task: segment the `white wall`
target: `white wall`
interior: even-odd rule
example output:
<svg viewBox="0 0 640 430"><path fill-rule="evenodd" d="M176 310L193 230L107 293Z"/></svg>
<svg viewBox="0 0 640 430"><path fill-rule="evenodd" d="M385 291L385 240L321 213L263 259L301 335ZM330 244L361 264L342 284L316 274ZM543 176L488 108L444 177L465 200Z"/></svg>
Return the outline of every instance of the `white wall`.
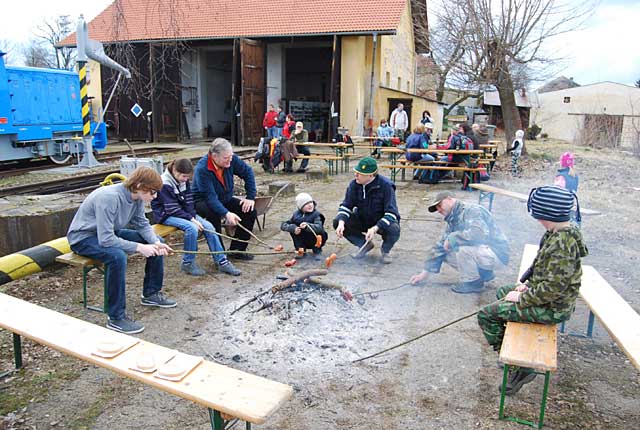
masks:
<svg viewBox="0 0 640 430"><path fill-rule="evenodd" d="M583 114L636 115L640 115L640 89L621 84L609 82L603 82L585 86L539 94L534 93L532 97L531 124L536 123L542 128L542 133L547 133L550 137L573 142L578 135L583 123ZM632 117L625 117L622 135L622 146L629 146L634 131ZM636 125L640 127L640 119L636 119ZM570 98L569 103L565 103L565 96Z"/></svg>
<svg viewBox="0 0 640 430"><path fill-rule="evenodd" d="M189 91L184 90L182 93L182 104L188 108L186 115L187 124L192 138L203 138L202 103L202 99L203 89L200 80L200 57L201 59L200 51L191 51L183 56L182 69L182 86L197 87L197 105L188 106L187 103L191 101L191 95Z"/></svg>
<svg viewBox="0 0 640 430"><path fill-rule="evenodd" d="M285 64L284 53L284 49L282 44L267 44L267 93L266 97L267 105L272 104L277 107L280 104L280 100L287 89L284 88L284 68Z"/></svg>

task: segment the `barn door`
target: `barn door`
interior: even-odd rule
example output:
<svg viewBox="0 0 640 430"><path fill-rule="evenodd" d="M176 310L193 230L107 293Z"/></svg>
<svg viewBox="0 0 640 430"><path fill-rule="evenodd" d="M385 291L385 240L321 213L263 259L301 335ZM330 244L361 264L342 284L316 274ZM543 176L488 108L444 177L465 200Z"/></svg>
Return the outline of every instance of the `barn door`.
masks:
<svg viewBox="0 0 640 430"><path fill-rule="evenodd" d="M256 145L259 141L263 134L262 119L265 108L265 47L263 42L249 39L240 39L240 63L241 85L240 110L240 131L239 141L240 145Z"/></svg>

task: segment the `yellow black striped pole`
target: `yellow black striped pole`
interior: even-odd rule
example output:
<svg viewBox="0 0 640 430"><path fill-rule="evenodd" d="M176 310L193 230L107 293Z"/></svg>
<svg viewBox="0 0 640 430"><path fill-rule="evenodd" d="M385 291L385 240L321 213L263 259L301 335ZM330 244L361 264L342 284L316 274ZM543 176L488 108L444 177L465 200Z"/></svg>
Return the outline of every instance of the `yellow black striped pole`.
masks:
<svg viewBox="0 0 640 430"><path fill-rule="evenodd" d="M90 132L90 120L88 100L88 93L86 76L87 68L87 61L78 61L79 70L80 90L81 101L82 105L83 133L83 137L89 136Z"/></svg>
<svg viewBox="0 0 640 430"><path fill-rule="evenodd" d="M23 277L29 275L42 271L45 267L54 263L57 256L71 252L70 246L66 237L62 237L33 247L28 249L11 254L0 258L0 285L4 284Z"/></svg>

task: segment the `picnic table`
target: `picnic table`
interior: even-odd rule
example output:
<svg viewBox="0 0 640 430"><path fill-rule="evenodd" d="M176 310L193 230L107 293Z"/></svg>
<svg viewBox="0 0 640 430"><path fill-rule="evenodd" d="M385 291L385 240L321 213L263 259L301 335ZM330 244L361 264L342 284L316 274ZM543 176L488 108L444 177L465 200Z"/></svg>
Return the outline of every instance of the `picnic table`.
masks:
<svg viewBox="0 0 640 430"><path fill-rule="evenodd" d="M327 148L334 151L334 154L328 153L317 153L309 155L299 155L298 158L303 159L319 159L325 161L329 167L329 174L338 173L341 164L343 172L348 171L349 167L350 156L346 153L349 148L354 148L353 144L341 142L331 143L309 142L302 142L300 143L296 143L296 146L301 146L319 148Z"/></svg>

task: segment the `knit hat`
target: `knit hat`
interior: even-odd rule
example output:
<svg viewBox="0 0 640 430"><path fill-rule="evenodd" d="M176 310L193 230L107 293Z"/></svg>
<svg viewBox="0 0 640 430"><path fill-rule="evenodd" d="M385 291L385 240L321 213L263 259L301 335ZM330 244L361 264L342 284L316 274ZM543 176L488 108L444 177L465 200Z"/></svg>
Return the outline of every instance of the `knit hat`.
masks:
<svg viewBox="0 0 640 430"><path fill-rule="evenodd" d="M571 191L555 186L543 186L545 187L534 188L530 191L528 200L527 207L533 218L540 220L546 220L554 222L564 222L570 220L570 213L575 199L577 206L576 220L580 221L580 211L577 196Z"/></svg>
<svg viewBox="0 0 640 430"><path fill-rule="evenodd" d="M369 175L374 174L378 171L377 163L375 159L371 157L365 157L360 160L354 169L354 171L364 175Z"/></svg>
<svg viewBox="0 0 640 430"><path fill-rule="evenodd" d="M570 168L574 166L575 159L573 154L569 152L566 152L561 155L560 159L560 163L561 167L565 168L569 167Z"/></svg>
<svg viewBox="0 0 640 430"><path fill-rule="evenodd" d="M307 193L300 193L295 197L296 206L300 211L307 204L314 201L311 195Z"/></svg>
<svg viewBox="0 0 640 430"><path fill-rule="evenodd" d="M515 133L515 137L518 139L522 139L524 136L524 131L522 130L517 130Z"/></svg>

